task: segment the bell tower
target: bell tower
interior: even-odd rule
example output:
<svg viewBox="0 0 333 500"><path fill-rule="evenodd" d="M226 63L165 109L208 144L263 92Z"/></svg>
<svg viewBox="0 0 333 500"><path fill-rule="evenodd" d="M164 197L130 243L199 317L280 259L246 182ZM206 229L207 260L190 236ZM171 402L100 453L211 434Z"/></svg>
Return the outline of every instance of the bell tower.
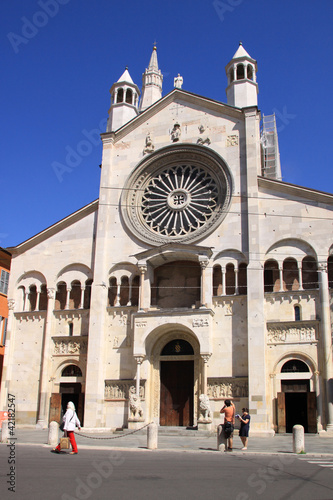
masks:
<svg viewBox="0 0 333 500"><path fill-rule="evenodd" d="M142 83L142 96L140 106L140 111L143 111L151 105L162 97L162 87L163 77L161 72L158 67L157 53L156 46L154 46L153 50L148 67L143 74Z"/></svg>
<svg viewBox="0 0 333 500"><path fill-rule="evenodd" d="M241 108L258 105L258 101L257 97L258 93L258 85L256 81L257 63L247 52L244 48L241 41L238 49L229 63L225 68L228 80L228 86L226 90L227 98L227 102L229 105Z"/></svg>
<svg viewBox="0 0 333 500"><path fill-rule="evenodd" d="M109 110L109 115L107 127L107 132L114 131L120 128L126 123L138 115L138 103L140 92L138 87L134 84L127 67L117 82L113 84L110 90L111 98L111 106Z"/></svg>

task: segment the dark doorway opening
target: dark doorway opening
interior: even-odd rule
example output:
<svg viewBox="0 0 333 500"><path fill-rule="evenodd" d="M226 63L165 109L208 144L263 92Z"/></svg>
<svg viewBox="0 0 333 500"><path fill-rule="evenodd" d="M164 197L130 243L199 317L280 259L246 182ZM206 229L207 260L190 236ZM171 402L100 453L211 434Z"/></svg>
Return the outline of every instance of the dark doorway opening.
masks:
<svg viewBox="0 0 333 500"><path fill-rule="evenodd" d="M81 391L81 383L60 383L61 405L61 418L66 411L68 402L71 401L74 403L76 411L82 427L83 426L84 414L84 395Z"/></svg>
<svg viewBox="0 0 333 500"><path fill-rule="evenodd" d="M193 405L194 383L194 361L161 361L160 366L160 426L193 426Z"/></svg>
<svg viewBox="0 0 333 500"><path fill-rule="evenodd" d="M285 424L287 433L291 433L294 425L302 425L304 428L304 432L308 432L308 393L310 392L309 381L307 380L286 380L281 383L282 392L285 392Z"/></svg>
<svg viewBox="0 0 333 500"><path fill-rule="evenodd" d="M286 433L292 433L292 429L294 425L302 425L304 428L304 432L308 432L307 406L307 393L285 393L286 415Z"/></svg>

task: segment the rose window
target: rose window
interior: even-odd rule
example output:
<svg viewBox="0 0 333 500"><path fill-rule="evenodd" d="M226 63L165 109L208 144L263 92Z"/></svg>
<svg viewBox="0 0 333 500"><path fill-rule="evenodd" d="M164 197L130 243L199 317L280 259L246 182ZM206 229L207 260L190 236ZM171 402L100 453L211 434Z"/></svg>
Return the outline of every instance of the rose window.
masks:
<svg viewBox="0 0 333 500"><path fill-rule="evenodd" d="M221 223L229 208L231 197L231 177L228 168L222 159L214 152L205 147L185 144L165 148L150 155L141 162L128 178L123 191L121 201L121 209L123 218L130 231L140 239L150 244L155 245L172 242L188 242L197 240L209 234Z"/></svg>
<svg viewBox="0 0 333 500"><path fill-rule="evenodd" d="M142 199L142 216L149 228L158 234L172 237L184 236L197 230L209 221L215 210L218 203L218 189L215 181L208 172L197 166L184 165L180 166L172 166L152 178L145 190Z"/></svg>

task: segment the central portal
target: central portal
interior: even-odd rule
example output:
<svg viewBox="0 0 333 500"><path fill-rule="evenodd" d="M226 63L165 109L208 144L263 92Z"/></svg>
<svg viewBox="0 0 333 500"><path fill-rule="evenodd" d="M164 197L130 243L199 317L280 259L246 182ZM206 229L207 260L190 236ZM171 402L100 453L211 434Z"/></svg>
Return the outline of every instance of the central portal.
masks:
<svg viewBox="0 0 333 500"><path fill-rule="evenodd" d="M184 361L179 360L175 361L161 361L160 366L160 426L193 426L193 405L194 383L194 361Z"/></svg>

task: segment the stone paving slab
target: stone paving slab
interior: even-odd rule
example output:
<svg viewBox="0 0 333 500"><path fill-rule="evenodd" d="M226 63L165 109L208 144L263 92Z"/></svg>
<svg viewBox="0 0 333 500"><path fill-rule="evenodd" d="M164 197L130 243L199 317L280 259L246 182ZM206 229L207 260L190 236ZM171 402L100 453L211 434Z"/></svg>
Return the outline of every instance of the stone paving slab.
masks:
<svg viewBox="0 0 333 500"><path fill-rule="evenodd" d="M130 431L126 431L122 434L103 433L99 432L95 434L82 431L76 434L76 440L79 448L86 449L95 448L139 449L143 450L147 448L147 438L146 433L130 433ZM205 436L165 434L165 431L158 436L158 450L212 452L217 450L217 439L215 435ZM263 453L267 454L292 453L293 449L292 434L280 434L273 437L249 437L248 451L241 451L242 445L239 436L234 436L234 448L232 453ZM312 434L305 434L305 448L306 454L333 455L333 436L328 436L324 437ZM34 429L24 429L22 428L15 431L16 445L24 444L48 446L48 430ZM113 439L103 439L107 437Z"/></svg>

